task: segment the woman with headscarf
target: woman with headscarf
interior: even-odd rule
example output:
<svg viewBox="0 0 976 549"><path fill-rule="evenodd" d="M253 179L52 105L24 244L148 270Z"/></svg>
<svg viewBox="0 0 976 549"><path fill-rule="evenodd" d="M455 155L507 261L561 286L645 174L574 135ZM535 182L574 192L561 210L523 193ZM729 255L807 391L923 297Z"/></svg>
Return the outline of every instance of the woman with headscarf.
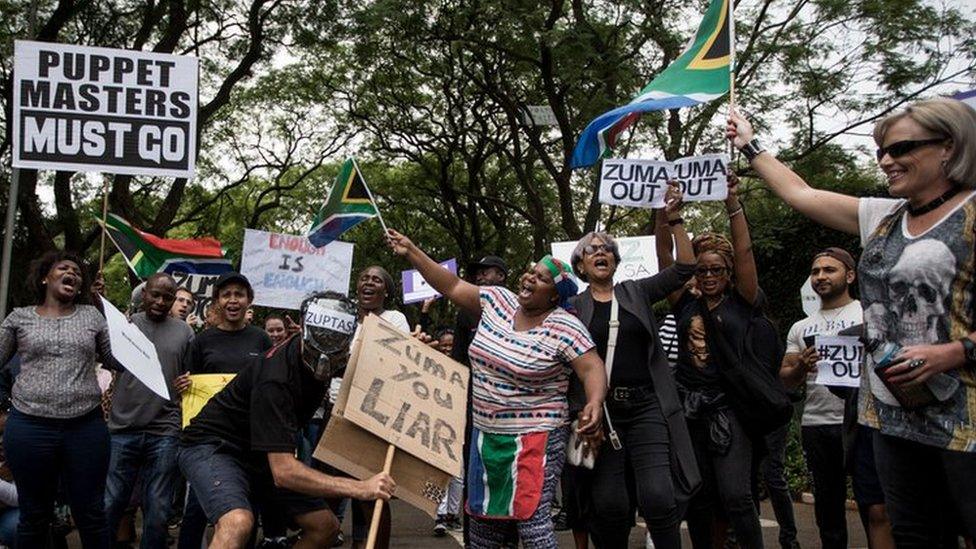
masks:
<svg viewBox="0 0 976 549"><path fill-rule="evenodd" d="M680 548L681 503L686 502L698 484L699 476L681 405L667 359L660 340L653 305L684 285L694 272L695 266L691 243L683 225L680 188L675 184L668 189L666 208L655 215L668 217L667 223L673 230L677 246L677 263L649 277L614 284L613 277L621 260L616 241L604 232L590 232L579 241L571 257L573 269L581 279L589 284L587 289L572 300L578 315L593 336L600 356L606 360L611 329L612 307L617 306L619 324L609 382L607 413L621 443L620 449L606 443L597 455L591 478L592 515L589 528L597 548L626 548L630 532L633 507L640 509L656 549ZM634 494L636 501L632 502L628 494Z"/></svg>
<svg viewBox="0 0 976 549"><path fill-rule="evenodd" d="M682 288L669 297L677 319L679 346L675 374L702 480L702 488L691 501L687 518L693 545L696 549L712 547L715 517L724 515L731 524L740 546L746 549L763 548L762 533L753 497L751 482L755 440L737 415L719 370L720 366L712 338L718 336L707 331L706 313L719 322L729 341L744 341L751 318L762 314L757 274L747 222L732 179L725 205L730 221L732 240L718 233L703 233L692 242L696 265L694 270L695 292ZM658 258L664 267L667 258Z"/></svg>
<svg viewBox="0 0 976 549"><path fill-rule="evenodd" d="M959 100L939 98L920 101L875 123L874 133L879 167L886 177L890 198L859 198L812 187L756 141L751 124L736 113L729 118L727 134L769 188L791 207L827 227L860 236L863 248L857 274L865 320L865 335L875 349L891 356L875 357L867 353L867 375L862 376L858 410L859 422L874 429L874 454L897 547L937 547L948 537L955 537L959 522L968 537L976 536L976 412L976 289L973 282L976 278L976 191L976 110Z"/></svg>
<svg viewBox="0 0 976 549"><path fill-rule="evenodd" d="M501 286L480 287L463 280L438 265L406 237L390 229L388 236L392 250L409 261L433 288L480 321L469 350L473 389L473 421L467 479L468 492L467 511L470 516L470 548L479 549L500 547L510 529L516 528L524 547L557 548L551 515L551 503L565 459L568 414L567 395L570 365L584 384L587 399L577 427L586 449L596 449L602 441L602 405L606 390L606 374L588 331L577 318L567 311L569 298L577 294L577 285L568 265L547 255L520 277L517 294ZM513 470L519 471L513 486Z"/></svg>

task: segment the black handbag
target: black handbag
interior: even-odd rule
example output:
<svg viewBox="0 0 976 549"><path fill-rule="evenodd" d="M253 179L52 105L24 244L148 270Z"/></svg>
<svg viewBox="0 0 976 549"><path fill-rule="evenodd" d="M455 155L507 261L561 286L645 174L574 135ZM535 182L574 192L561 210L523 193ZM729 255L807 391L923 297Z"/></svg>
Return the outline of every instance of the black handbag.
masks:
<svg viewBox="0 0 976 549"><path fill-rule="evenodd" d="M784 354L784 348L772 323L768 318L758 312L749 317L744 336L741 341L730 341L729 330L723 330L723 320L712 313L705 304L700 304L710 352L717 364L720 377L730 405L746 432L752 436L762 437L789 422L794 410L788 394L778 375Z"/></svg>

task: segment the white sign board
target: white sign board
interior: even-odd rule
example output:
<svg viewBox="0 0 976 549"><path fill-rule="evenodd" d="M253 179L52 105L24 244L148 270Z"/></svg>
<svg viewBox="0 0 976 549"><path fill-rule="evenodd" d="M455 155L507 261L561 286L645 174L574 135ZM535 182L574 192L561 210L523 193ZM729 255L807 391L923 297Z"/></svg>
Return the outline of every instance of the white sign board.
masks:
<svg viewBox="0 0 976 549"><path fill-rule="evenodd" d="M710 154L679 159L673 162L635 159L604 159L601 170L599 198L600 203L643 208L663 208L668 181L677 179L683 191L685 202L725 200L728 192L727 178L729 161L728 154Z"/></svg>
<svg viewBox="0 0 976 549"><path fill-rule="evenodd" d="M808 277L800 289L800 297L803 310L806 316L812 316L821 309L822 305L820 296L815 292L812 286L811 279Z"/></svg>
<svg viewBox="0 0 976 549"><path fill-rule="evenodd" d="M547 105L526 105L525 124L540 126L554 126L559 124L551 107Z"/></svg>
<svg viewBox="0 0 976 549"><path fill-rule="evenodd" d="M614 277L615 282L645 278L658 272L658 266L654 236L640 236L636 237L624 237L615 239L621 257L621 261L617 268ZM556 242L551 244L551 252L554 257L570 264L571 255L577 244L576 240L566 242ZM583 291L588 285L579 280L579 292Z"/></svg>
<svg viewBox="0 0 976 549"><path fill-rule="evenodd" d="M334 309L326 307L316 301L312 301L309 305L306 311L304 320L305 324L322 328L349 335L354 333L357 325L357 320L356 316Z"/></svg>
<svg viewBox="0 0 976 549"><path fill-rule="evenodd" d="M24 168L101 172L193 178L197 144L198 58L146 52L17 40L15 44L13 91L13 167Z"/></svg>
<svg viewBox="0 0 976 549"><path fill-rule="evenodd" d="M863 356L863 346L856 336L816 336L815 345L820 357L817 366L817 372L816 383L824 385L851 387L856 388L860 386L861 367Z"/></svg>
<svg viewBox="0 0 976 549"><path fill-rule="evenodd" d="M101 297L109 332L112 354L116 360L148 388L166 400L170 400L170 395L155 346L135 324L130 323L126 317L107 300Z"/></svg>
<svg viewBox="0 0 976 549"><path fill-rule="evenodd" d="M306 236L300 236L245 229L241 266L241 273L247 277L253 288L255 296L254 305L297 310L306 296L314 292L331 290L346 296L349 287L354 244L338 241L334 241L325 246L318 248L311 244Z"/></svg>
<svg viewBox="0 0 976 549"><path fill-rule="evenodd" d="M423 277L417 270L406 270L401 273L401 280L403 288L404 296L403 300L404 304L414 303L423 301L427 299L441 296L441 294L431 287ZM441 262L440 266L446 269L452 273L457 275L457 260L454 258Z"/></svg>

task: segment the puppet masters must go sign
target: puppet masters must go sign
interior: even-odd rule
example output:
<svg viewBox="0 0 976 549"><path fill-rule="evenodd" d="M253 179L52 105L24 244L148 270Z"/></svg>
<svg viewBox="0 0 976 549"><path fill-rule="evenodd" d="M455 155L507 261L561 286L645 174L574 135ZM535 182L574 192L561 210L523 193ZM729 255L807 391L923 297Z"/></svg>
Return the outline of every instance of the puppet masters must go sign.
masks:
<svg viewBox="0 0 976 549"><path fill-rule="evenodd" d="M137 175L193 177L196 153L198 82L198 62L197 58L147 52L24 41L15 41L13 96L13 167L22 168L91 171Z"/></svg>

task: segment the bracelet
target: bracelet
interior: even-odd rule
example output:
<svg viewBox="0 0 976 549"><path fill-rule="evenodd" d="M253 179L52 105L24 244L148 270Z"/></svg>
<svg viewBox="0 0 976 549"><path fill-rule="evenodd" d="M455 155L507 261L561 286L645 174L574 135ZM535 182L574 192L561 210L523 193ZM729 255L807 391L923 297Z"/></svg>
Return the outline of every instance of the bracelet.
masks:
<svg viewBox="0 0 976 549"><path fill-rule="evenodd" d="M733 218L737 215L741 214L745 211L744 210L743 206L740 205L738 208L728 214L729 219Z"/></svg>
<svg viewBox="0 0 976 549"><path fill-rule="evenodd" d="M684 222L683 218L680 217L673 220L668 220L667 224L672 227L678 225L683 224Z"/></svg>

